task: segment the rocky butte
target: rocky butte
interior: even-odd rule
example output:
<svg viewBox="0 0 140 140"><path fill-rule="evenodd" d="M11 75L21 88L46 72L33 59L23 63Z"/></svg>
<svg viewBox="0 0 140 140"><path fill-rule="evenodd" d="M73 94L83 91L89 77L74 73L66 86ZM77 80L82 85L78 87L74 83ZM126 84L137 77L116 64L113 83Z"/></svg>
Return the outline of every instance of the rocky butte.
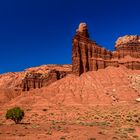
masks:
<svg viewBox="0 0 140 140"><path fill-rule="evenodd" d="M109 66L120 67L118 66L122 65L130 69L140 70L140 36L134 35L128 35L121 37L119 37L117 41L115 43L115 51L110 51L99 45L94 41L92 41L89 37L88 28L86 24L87 23L80 23L80 24L73 39L72 46L72 72L79 76L80 75L85 72L92 71L96 71L99 69L103 69Z"/></svg>

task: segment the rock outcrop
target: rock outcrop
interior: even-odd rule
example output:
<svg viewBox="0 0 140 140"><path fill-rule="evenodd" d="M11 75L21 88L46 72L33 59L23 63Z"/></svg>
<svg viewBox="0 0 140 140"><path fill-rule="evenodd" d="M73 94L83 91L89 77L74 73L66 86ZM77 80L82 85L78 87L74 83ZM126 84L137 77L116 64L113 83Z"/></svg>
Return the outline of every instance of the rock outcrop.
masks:
<svg viewBox="0 0 140 140"><path fill-rule="evenodd" d="M115 44L116 51L118 54L118 58L123 58L128 55L135 58L140 58L140 36L135 35L131 36L133 35L125 35L127 36L119 37Z"/></svg>
<svg viewBox="0 0 140 140"><path fill-rule="evenodd" d="M28 91L32 89L39 88L47 86L52 83L66 76L69 72L64 71L50 70L44 74L32 72L26 74L26 75L22 82L22 87L23 91Z"/></svg>
<svg viewBox="0 0 140 140"><path fill-rule="evenodd" d="M129 79L131 82L132 88L139 93L139 97L140 95L140 75L138 74L133 74L135 75L131 75L130 74Z"/></svg>
<svg viewBox="0 0 140 140"><path fill-rule="evenodd" d="M134 35L129 36L125 36L120 38L116 41L115 48L116 50L112 52L104 48L99 45L94 41L90 40L89 36L88 31L87 25L84 23L80 23L79 27L76 31L76 33L73 39L72 47L73 45L72 52L72 71L77 75L79 75L85 72L90 71L95 71L99 69L103 69L109 66L113 66L118 67L121 65L123 65L131 69L140 69L140 36L132 36Z"/></svg>
<svg viewBox="0 0 140 140"><path fill-rule="evenodd" d="M21 87L23 91L29 91L29 90L43 87L47 86L56 81L62 78L71 73L71 65L45 65L43 66L27 69L27 72L26 70L25 75L23 79L22 78L22 82Z"/></svg>
<svg viewBox="0 0 140 140"><path fill-rule="evenodd" d="M15 92L15 91L19 92L24 91L28 91L32 89L39 88L46 86L47 86L52 83L64 77L70 73L71 73L72 70L71 65L43 65L41 66L29 68L24 71L20 72L13 72L2 74L0 76L0 90L3 90L4 92L8 90Z"/></svg>

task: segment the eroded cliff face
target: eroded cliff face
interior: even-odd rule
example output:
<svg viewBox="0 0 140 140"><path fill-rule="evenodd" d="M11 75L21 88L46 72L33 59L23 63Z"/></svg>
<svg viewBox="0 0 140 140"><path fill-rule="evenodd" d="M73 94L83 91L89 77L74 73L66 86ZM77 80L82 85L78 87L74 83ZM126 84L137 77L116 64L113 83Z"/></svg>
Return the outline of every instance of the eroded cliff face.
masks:
<svg viewBox="0 0 140 140"><path fill-rule="evenodd" d="M8 90L15 92L15 91L20 93L20 92L24 91L28 91L32 89L40 88L46 86L47 86L52 83L62 78L71 73L72 70L71 65L43 65L41 66L29 68L24 71L20 72L13 72L0 75L0 90L2 90L4 92ZM7 96L7 93L6 94Z"/></svg>
<svg viewBox="0 0 140 140"><path fill-rule="evenodd" d="M23 79L22 80L21 86L23 91L29 91L29 90L43 87L47 86L56 81L62 78L71 73L72 69L71 71L71 65L45 65L43 66L42 66L34 68L27 69L27 70Z"/></svg>
<svg viewBox="0 0 140 140"><path fill-rule="evenodd" d="M95 71L99 69L103 69L109 66L113 66L118 67L121 65L123 65L131 69L140 69L140 37L138 36L127 36L119 38L116 42L115 48L116 50L112 52L102 47L96 43L96 42L89 39L88 29L86 24L85 23L81 23L76 31L76 33L73 39L72 47L73 45L72 52L72 71L77 75L79 75L85 72L90 71Z"/></svg>
<svg viewBox="0 0 140 140"><path fill-rule="evenodd" d="M122 58L128 55L135 58L140 58L140 36L134 35L125 35L127 36L119 37L115 44L116 51L118 54L118 58Z"/></svg>
<svg viewBox="0 0 140 140"><path fill-rule="evenodd" d="M22 86L21 84L23 91L29 91L29 90L43 87L47 86L52 83L64 77L71 72L62 71L52 70L47 70L49 71L45 71L47 72L43 74L41 73L31 72L26 74L25 78L22 81Z"/></svg>

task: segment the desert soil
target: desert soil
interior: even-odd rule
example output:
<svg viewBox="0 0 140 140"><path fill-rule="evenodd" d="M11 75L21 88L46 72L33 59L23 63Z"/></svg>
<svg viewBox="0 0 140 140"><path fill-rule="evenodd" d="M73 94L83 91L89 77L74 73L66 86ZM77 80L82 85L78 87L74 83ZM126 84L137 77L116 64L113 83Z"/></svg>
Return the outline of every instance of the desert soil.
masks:
<svg viewBox="0 0 140 140"><path fill-rule="evenodd" d="M124 102L117 104L113 105L102 105L86 106L81 105L77 106L54 105L50 106L40 106L34 108L26 107L22 108L25 110L25 116L21 123L22 124L16 124L12 121L5 119L6 108L1 108L0 115L1 113L0 120L0 140L38 140L36 139L45 140L140 140L140 103L135 101L131 102Z"/></svg>

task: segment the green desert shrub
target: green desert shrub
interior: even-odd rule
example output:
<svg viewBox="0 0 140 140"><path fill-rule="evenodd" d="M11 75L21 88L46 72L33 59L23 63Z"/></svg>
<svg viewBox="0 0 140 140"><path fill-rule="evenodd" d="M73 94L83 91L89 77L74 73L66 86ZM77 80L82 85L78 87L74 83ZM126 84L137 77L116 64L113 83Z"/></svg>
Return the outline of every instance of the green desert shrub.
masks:
<svg viewBox="0 0 140 140"><path fill-rule="evenodd" d="M7 110L6 117L5 115L6 119L11 119L12 120L17 124L23 119L24 115L24 111L19 107L14 107L14 108Z"/></svg>

